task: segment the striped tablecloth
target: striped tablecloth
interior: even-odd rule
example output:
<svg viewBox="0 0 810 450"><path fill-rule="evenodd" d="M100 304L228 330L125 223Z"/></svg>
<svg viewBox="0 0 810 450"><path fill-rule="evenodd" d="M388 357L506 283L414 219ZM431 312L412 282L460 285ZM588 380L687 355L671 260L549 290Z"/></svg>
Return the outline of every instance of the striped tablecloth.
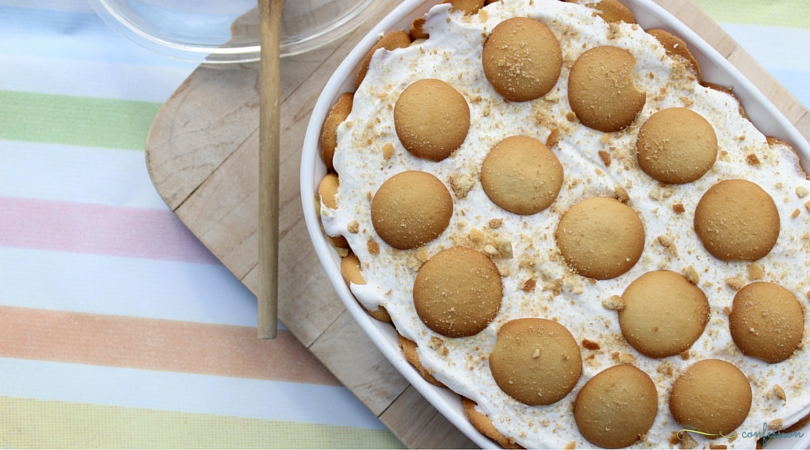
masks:
<svg viewBox="0 0 810 450"><path fill-rule="evenodd" d="M83 0L0 0L0 447L80 447L84 448L161 447L392 448L402 445L283 327L277 341L265 346L256 339L256 299L191 235L158 196L147 175L143 150L149 125L163 102L194 68L194 64L171 60L138 47L109 29ZM799 99L810 107L810 0L697 0L698 4Z"/></svg>

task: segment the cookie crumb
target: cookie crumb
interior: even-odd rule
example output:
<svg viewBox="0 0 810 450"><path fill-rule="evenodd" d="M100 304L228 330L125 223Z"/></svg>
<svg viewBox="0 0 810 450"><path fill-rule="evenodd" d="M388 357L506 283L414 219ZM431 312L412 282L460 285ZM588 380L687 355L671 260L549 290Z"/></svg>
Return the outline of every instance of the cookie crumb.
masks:
<svg viewBox="0 0 810 450"><path fill-rule="evenodd" d="M416 255L416 258L423 263L427 261L429 259L427 250L425 247L421 247L423 248L420 248Z"/></svg>
<svg viewBox="0 0 810 450"><path fill-rule="evenodd" d="M809 201L804 204L804 205L806 209L808 209L809 212L810 210L810 201Z"/></svg>
<svg viewBox="0 0 810 450"><path fill-rule="evenodd" d="M670 235L660 235L662 236L658 236L657 240L663 247L667 248L671 246L674 242L674 237Z"/></svg>
<svg viewBox="0 0 810 450"><path fill-rule="evenodd" d="M522 283L520 289L523 291L528 293L533 291L536 286L536 279L532 278L529 278Z"/></svg>
<svg viewBox="0 0 810 450"><path fill-rule="evenodd" d="M672 208L675 213L680 214L685 212L685 209L682 203L677 203L673 204Z"/></svg>
<svg viewBox="0 0 810 450"><path fill-rule="evenodd" d="M449 349L445 345L442 339L432 335L428 343L428 347L432 349L443 356L447 356L449 353Z"/></svg>
<svg viewBox="0 0 810 450"><path fill-rule="evenodd" d="M768 429L772 431L775 431L782 430L784 426L783 425L783 420L781 419L774 419L768 423Z"/></svg>
<svg viewBox="0 0 810 450"><path fill-rule="evenodd" d="M759 166L761 163L758 157L754 154L748 154L746 157L746 162L750 165Z"/></svg>
<svg viewBox="0 0 810 450"><path fill-rule="evenodd" d="M777 384L773 386L773 391L776 396L777 397L783 401L786 401L786 394L782 387Z"/></svg>
<svg viewBox="0 0 810 450"><path fill-rule="evenodd" d="M499 219L492 219L488 221L488 224L489 228L493 229L497 229L501 227L503 223L503 219L501 218L497 218Z"/></svg>
<svg viewBox="0 0 810 450"><path fill-rule="evenodd" d="M622 311L626 306L623 299L619 295L614 295L602 300L602 306L606 309L614 311Z"/></svg>
<svg viewBox="0 0 810 450"><path fill-rule="evenodd" d="M622 353L618 355L618 360L620 363L627 364L631 364L635 362L636 358L632 355L628 353Z"/></svg>
<svg viewBox="0 0 810 450"><path fill-rule="evenodd" d="M372 239L369 239L367 243L367 248L369 253L373 255L377 255L380 251L378 243Z"/></svg>
<svg viewBox="0 0 810 450"><path fill-rule="evenodd" d="M791 215L791 218L795 219L795 218L799 216L800 212L800 210L799 209L795 209Z"/></svg>
<svg viewBox="0 0 810 450"><path fill-rule="evenodd" d="M539 358L539 357L541 353L539 347L537 350L536 348L532 355L532 358L535 359Z"/></svg>
<svg viewBox="0 0 810 450"><path fill-rule="evenodd" d="M583 339L582 342L583 347L589 350L599 350L601 347L599 343L588 339Z"/></svg>
<svg viewBox="0 0 810 450"><path fill-rule="evenodd" d="M384 159L387 160L391 158L394 154L395 150L393 144L389 143L386 143L382 148L382 154Z"/></svg>
<svg viewBox="0 0 810 450"><path fill-rule="evenodd" d="M474 178L468 175L454 175L450 177L449 182L453 191L458 199L464 199L475 184Z"/></svg>
<svg viewBox="0 0 810 450"><path fill-rule="evenodd" d="M355 234L359 232L359 225L358 221L354 220L353 220L347 224L347 228L350 233Z"/></svg>
<svg viewBox="0 0 810 450"><path fill-rule="evenodd" d="M765 274L764 267L759 263L752 263L748 265L748 275L750 279L754 280L758 280L763 278Z"/></svg>
<svg viewBox="0 0 810 450"><path fill-rule="evenodd" d="M349 250L350 249L337 247L335 248L338 254L341 258L348 256L349 252Z"/></svg>
<svg viewBox="0 0 810 450"><path fill-rule="evenodd" d="M690 265L685 269L684 270L684 274L687 279L692 283L696 285L698 285L700 281L699 276L697 272L694 268L694 267Z"/></svg>
<svg viewBox="0 0 810 450"><path fill-rule="evenodd" d="M698 442L688 433L682 433L680 436L680 447L683 449L693 449L699 446Z"/></svg>
<svg viewBox="0 0 810 450"><path fill-rule="evenodd" d="M476 244L480 244L483 243L486 238L486 236L484 232L476 228L472 228L474 229L471 229L469 234L469 238L472 242Z"/></svg>
<svg viewBox="0 0 810 450"><path fill-rule="evenodd" d="M576 443L577 442L572 441L567 444L565 448L567 450L573 450L577 448Z"/></svg>
<svg viewBox="0 0 810 450"><path fill-rule="evenodd" d="M553 128L555 129L552 129L546 141L546 145L548 148L552 148L558 144L561 140L561 134L558 128Z"/></svg>
<svg viewBox="0 0 810 450"><path fill-rule="evenodd" d="M419 261L415 254L410 254L407 259L406 264L407 267L412 270L416 272L418 272L421 267L423 263Z"/></svg>
<svg viewBox="0 0 810 450"><path fill-rule="evenodd" d="M717 450L727 449L727 445L723 444L720 444L710 443L709 446L710 449Z"/></svg>
<svg viewBox="0 0 810 450"><path fill-rule="evenodd" d="M680 356L682 360L688 360L690 359L690 355L688 350L681 353Z"/></svg>
<svg viewBox="0 0 810 450"><path fill-rule="evenodd" d="M795 189L796 194L799 198L803 198L807 196L810 192L808 189L803 186L800 186Z"/></svg>
<svg viewBox="0 0 810 450"><path fill-rule="evenodd" d="M725 280L725 281L728 286L735 290L739 290L743 288L745 286L745 282L738 277L731 277Z"/></svg>
<svg viewBox="0 0 810 450"><path fill-rule="evenodd" d="M512 246L510 241L502 237L496 237L495 240L495 245L500 256L506 259L510 259L513 257Z"/></svg>
<svg viewBox="0 0 810 450"><path fill-rule="evenodd" d="M607 151L600 150L599 152L598 150L598 155L606 167L610 166L612 161L610 153L606 152Z"/></svg>
<svg viewBox="0 0 810 450"><path fill-rule="evenodd" d="M630 199L629 195L626 190L622 187L617 185L614 189L614 198L615 198L622 203L626 204L628 203Z"/></svg>

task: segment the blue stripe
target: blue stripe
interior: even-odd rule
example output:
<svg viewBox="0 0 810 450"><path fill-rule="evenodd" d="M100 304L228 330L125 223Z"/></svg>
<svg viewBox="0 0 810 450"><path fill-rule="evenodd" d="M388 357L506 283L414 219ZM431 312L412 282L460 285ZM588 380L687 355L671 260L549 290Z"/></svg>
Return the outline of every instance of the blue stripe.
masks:
<svg viewBox="0 0 810 450"><path fill-rule="evenodd" d="M807 108L810 109L810 71L806 71L782 69L769 69L769 72L798 100Z"/></svg>
<svg viewBox="0 0 810 450"><path fill-rule="evenodd" d="M113 30L94 13L49 10L0 6L0 54L34 56L50 58L63 58L93 61L177 67L195 67L196 64L172 59L147 50L125 38Z"/></svg>

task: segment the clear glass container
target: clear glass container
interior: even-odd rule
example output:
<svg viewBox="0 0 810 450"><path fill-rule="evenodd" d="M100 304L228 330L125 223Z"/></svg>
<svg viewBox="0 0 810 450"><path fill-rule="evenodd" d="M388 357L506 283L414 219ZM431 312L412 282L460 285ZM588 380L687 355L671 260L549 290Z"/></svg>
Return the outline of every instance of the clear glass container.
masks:
<svg viewBox="0 0 810 450"><path fill-rule="evenodd" d="M211 63L231 63L255 61L259 59L260 45L258 4L256 0L88 0L103 20L124 36L148 49L178 59ZM298 54L320 47L350 32L390 0L285 0L280 33L281 56Z"/></svg>

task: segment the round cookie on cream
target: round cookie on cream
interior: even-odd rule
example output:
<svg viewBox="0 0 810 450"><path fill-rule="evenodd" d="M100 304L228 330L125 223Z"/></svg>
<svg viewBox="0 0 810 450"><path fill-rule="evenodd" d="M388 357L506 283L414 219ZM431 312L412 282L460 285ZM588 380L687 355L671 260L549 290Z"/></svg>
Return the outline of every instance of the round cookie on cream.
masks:
<svg viewBox="0 0 810 450"><path fill-rule="evenodd" d="M413 299L416 312L428 328L444 336L451 337L462 337L475 335L481 331L494 319L500 308L503 293L501 277L494 263L485 254L463 247L454 247L442 251L430 258L420 269L413 285Z"/></svg>
<svg viewBox="0 0 810 450"><path fill-rule="evenodd" d="M489 365L494 379L504 392L522 403L533 406L547 405L557 402L570 393L581 376L582 368L582 359L578 344L566 328L554 321L537 318L524 318L510 321L501 326L494 348L489 357Z"/></svg>
<svg viewBox="0 0 810 450"><path fill-rule="evenodd" d="M604 370L589 380L578 393L574 406L574 415L578 429L589 442L604 448L619 448L628 446L634 443L647 433L653 424L658 411L658 393L652 379L643 371L629 364L621 364Z"/></svg>
<svg viewBox="0 0 810 450"><path fill-rule="evenodd" d="M493 88L508 101L520 102L536 99L548 93L554 86L559 78L562 64L562 56L559 43L554 35L546 25L539 21L524 17L515 17L499 23L492 31L483 47L482 58L483 71Z"/></svg>
<svg viewBox="0 0 810 450"><path fill-rule="evenodd" d="M717 258L726 261L757 260L768 254L777 242L781 227L778 209L770 195L755 183L741 179L720 181L704 193L696 207L694 218L694 229L707 251Z"/></svg>
<svg viewBox="0 0 810 450"><path fill-rule="evenodd" d="M672 271L661 270L648 272L631 283L621 296L625 305L618 315L622 333L628 343L641 353L652 358L661 358L677 355L689 349L702 334L708 322L710 309L708 301L702 290L690 282L683 276Z"/></svg>
<svg viewBox="0 0 810 450"><path fill-rule="evenodd" d="M626 205L612 198L606 197L596 197L578 203L565 212L555 232L556 241L565 260L575 272L586 277L598 279L607 279L614 278L630 270L640 258L644 247L645 236L644 227L636 212Z"/></svg>
<svg viewBox="0 0 810 450"><path fill-rule="evenodd" d="M482 186L487 195L494 203L508 211L524 215L533 214L547 209L558 195L563 183L563 169L554 153L544 144L535 139L523 136L513 136L505 139L493 147L483 162L481 172L481 180Z"/></svg>
<svg viewBox="0 0 810 450"><path fill-rule="evenodd" d="M669 407L675 421L688 428L715 437L727 437L743 423L749 413L752 402L752 390L748 378L734 365L718 359L706 359L693 364L678 377L674 383L670 394Z"/></svg>
<svg viewBox="0 0 810 450"><path fill-rule="evenodd" d="M426 172L416 171L406 171L393 176L384 183L376 192L371 203L371 217L374 229L385 242L397 249L408 249L416 247L438 237L448 226L453 210L452 199L446 187L438 178Z"/></svg>
<svg viewBox="0 0 810 450"><path fill-rule="evenodd" d="M744 287L735 295L729 321L730 331L734 341L744 354L761 359L773 364L783 361L791 356L801 343L804 332L804 314L800 303L790 291L774 283L766 282L755 282Z"/></svg>
<svg viewBox="0 0 810 450"><path fill-rule="evenodd" d="M716 135L710 123L700 115L686 108L668 108L655 113L641 126L636 143L636 152L639 165L642 170L656 180L666 183L680 184L692 182L703 176L713 165L717 157L718 149Z"/></svg>
<svg viewBox="0 0 810 450"><path fill-rule="evenodd" d="M422 79L408 86L400 95L394 107L394 122L397 135L405 148L415 156L434 161L440 161L446 158L464 142L470 126L470 114L468 104L462 95L446 82L435 79Z"/></svg>
<svg viewBox="0 0 810 450"><path fill-rule="evenodd" d="M626 50L613 46L600 46L584 52L576 61L571 69L568 81L568 97L571 108L579 120L588 127L604 132L614 132L624 129L632 123L646 103L646 93L637 89L633 81L633 72L636 61L633 55Z"/></svg>

